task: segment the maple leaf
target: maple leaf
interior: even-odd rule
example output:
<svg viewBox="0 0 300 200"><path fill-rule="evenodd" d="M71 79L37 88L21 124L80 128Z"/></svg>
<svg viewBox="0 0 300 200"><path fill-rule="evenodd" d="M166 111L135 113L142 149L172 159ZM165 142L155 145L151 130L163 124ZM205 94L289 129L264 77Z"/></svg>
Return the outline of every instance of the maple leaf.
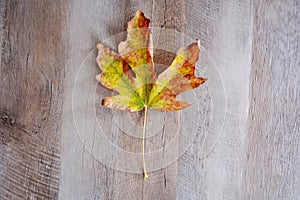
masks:
<svg viewBox="0 0 300 200"><path fill-rule="evenodd" d="M142 147L142 152L144 168L144 177L147 178L144 159L144 143L147 114L147 109L150 108L159 111L176 110L180 110L190 105L189 103L180 100L176 98L177 95L188 90L194 89L205 82L207 78L197 77L194 75L195 65L199 57L200 50L199 45L199 40L191 44L184 48L180 49L169 68L168 68L157 77L154 71L152 37L150 27L149 29L150 20L146 18L141 11L137 11L135 16L128 24L126 41L122 41L118 46L119 54L102 44L97 44L98 54L96 61L102 72L101 74L96 76L97 80L104 86L119 93L118 95L106 97L102 100L102 105L112 108L123 110L138 111L143 109L145 110Z"/></svg>

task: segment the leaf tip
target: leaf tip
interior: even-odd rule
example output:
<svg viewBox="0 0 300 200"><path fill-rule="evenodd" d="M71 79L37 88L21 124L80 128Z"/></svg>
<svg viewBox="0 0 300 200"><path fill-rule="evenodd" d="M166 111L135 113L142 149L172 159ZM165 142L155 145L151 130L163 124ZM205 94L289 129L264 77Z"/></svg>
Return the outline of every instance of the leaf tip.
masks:
<svg viewBox="0 0 300 200"><path fill-rule="evenodd" d="M200 39L198 38L196 38L196 41L199 47L200 47Z"/></svg>
<svg viewBox="0 0 300 200"><path fill-rule="evenodd" d="M129 30L141 28L148 28L150 23L150 19L146 18L144 13L140 10L137 10L135 14L135 16L132 20L128 22L128 26L127 30Z"/></svg>
<svg viewBox="0 0 300 200"><path fill-rule="evenodd" d="M144 19L145 20L150 22L150 19L146 18L144 13L140 10L137 10L135 14L135 17L140 18L140 17Z"/></svg>
<svg viewBox="0 0 300 200"><path fill-rule="evenodd" d="M103 48L104 47L101 43L97 43L96 47L98 50Z"/></svg>
<svg viewBox="0 0 300 200"><path fill-rule="evenodd" d="M103 107L105 104L105 99L102 99L101 104Z"/></svg>
<svg viewBox="0 0 300 200"><path fill-rule="evenodd" d="M98 75L96 75L96 80L100 82L100 74Z"/></svg>
<svg viewBox="0 0 300 200"><path fill-rule="evenodd" d="M136 12L136 16L139 16L143 14L144 13L140 10L137 10Z"/></svg>
<svg viewBox="0 0 300 200"><path fill-rule="evenodd" d="M181 104L182 107L177 110L182 110L183 109L191 106L193 104L191 104L187 102L182 102L182 106Z"/></svg>

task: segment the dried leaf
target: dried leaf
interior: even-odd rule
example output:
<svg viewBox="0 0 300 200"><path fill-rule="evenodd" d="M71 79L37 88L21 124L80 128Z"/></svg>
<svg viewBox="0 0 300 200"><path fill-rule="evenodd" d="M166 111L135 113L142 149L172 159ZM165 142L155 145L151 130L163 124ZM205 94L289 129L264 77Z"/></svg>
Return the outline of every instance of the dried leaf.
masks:
<svg viewBox="0 0 300 200"><path fill-rule="evenodd" d="M127 40L120 43L118 47L119 54L115 52L111 49L101 44L97 44L98 54L96 60L102 72L102 73L95 78L104 86L119 93L118 95L106 97L102 100L102 105L112 108L123 110L137 111L143 109L145 110L144 115L142 142L142 156L144 172L144 178L148 178L146 170L144 155L144 149L147 115L148 107L159 111L176 110L180 110L190 105L189 103L177 99L176 96L181 93L195 88L204 83L207 79L194 76L195 65L199 57L200 50L199 45L199 40L180 50L169 68L167 69L156 78L154 70L153 57L152 36L149 26L150 22L141 11L137 11L135 17L128 23L127 36Z"/></svg>
<svg viewBox="0 0 300 200"><path fill-rule="evenodd" d="M123 110L137 111L147 107L160 111L173 110L180 110L190 105L189 103L180 100L175 97L179 94L197 87L205 82L206 78L195 77L194 73L195 69L195 65L199 57L200 48L199 47L199 40L180 50L170 67L157 77L154 71L153 58L152 36L149 26L150 22L141 11L137 11L135 16L128 24L128 29L127 40L120 43L118 47L119 54L101 44L97 44L98 54L96 60L102 72L97 78L104 86L119 93L119 95L104 98L102 104L108 107ZM134 71L135 77L132 74L130 70Z"/></svg>

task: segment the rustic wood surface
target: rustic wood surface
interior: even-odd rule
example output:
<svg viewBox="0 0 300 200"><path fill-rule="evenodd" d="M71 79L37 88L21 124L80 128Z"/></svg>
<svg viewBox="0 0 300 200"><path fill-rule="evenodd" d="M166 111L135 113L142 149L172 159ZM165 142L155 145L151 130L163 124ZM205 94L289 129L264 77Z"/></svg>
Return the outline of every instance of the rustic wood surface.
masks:
<svg viewBox="0 0 300 200"><path fill-rule="evenodd" d="M249 120L246 173L246 194L248 199L253 199L259 196L263 199L300 199L300 97L300 76L299 21L300 17L299 8L299 1L286 1L255 2L254 7L254 15L252 65L251 72Z"/></svg>
<svg viewBox="0 0 300 200"><path fill-rule="evenodd" d="M300 9L298 0L242 0L223 1L211 0L125 0L50 1L42 0L2 0L0 4L0 44L0 199L185 199L206 199L210 200L227 199L280 199L296 200L300 198L300 75L299 23ZM145 180L137 167L130 173L120 169L133 160L110 148L105 148L106 159L114 161L109 166L95 158L96 153L104 148L97 139L97 131L104 130L106 136L112 143L128 152L138 153L141 147L140 140L127 134L113 119L116 115L124 118L120 123L129 128L129 122L141 125L142 112L128 114L101 107L87 96L91 94L99 98L112 93L96 83L94 77L99 71L91 60L91 68L86 69L87 74L81 72L88 57L94 58L96 42L106 42L116 50L118 40L124 39L124 35L115 36L120 33L126 31L127 23L140 8L151 21L153 27L165 28L177 31L191 38L200 38L202 46L210 55L221 75L226 97L226 116L221 134L203 145L203 135L208 135L211 123L199 124L195 137L191 139L191 145L183 155L167 166L149 173L149 179ZM163 126L153 137L149 138L146 146L147 152L162 149L157 155L157 160L149 162L150 172L158 164L168 162L166 145L172 141L177 128L181 126L182 114L167 113L163 114ZM167 49L177 49L185 43L184 38L170 37L160 34L157 44ZM211 98L209 87L204 87L196 92L203 92L202 120L207 121L213 110L209 101L204 101ZM174 53L161 50L155 50L155 60L158 64L167 65L174 57ZM83 93L75 99L81 105L74 109L74 86L79 81L84 87L77 90ZM161 126L161 122L155 120L155 113L151 113L153 118L149 124L149 130ZM74 119L74 114L80 108L84 120L79 122ZM178 141L178 148L173 151L179 154L181 145ZM183 129L181 134L186 134L192 130ZM78 131L83 130L87 133L82 135ZM96 111L95 117L88 114ZM106 41L113 36L114 40Z"/></svg>
<svg viewBox="0 0 300 200"><path fill-rule="evenodd" d="M251 64L252 19L252 3L249 1L241 1L237 0L229 1L202 1L192 0L186 2L186 9L191 13L186 16L188 34L194 37L200 37L202 40L202 44L209 52L218 67L223 80L226 97L226 117L223 129L219 139L218 143L209 155L204 159L199 159L202 150L199 146L201 132L193 144L183 157L179 160L177 190L178 199L245 199L245 193L244 187L245 181L244 177L246 160L246 152L247 128L249 100L249 79Z"/></svg>
<svg viewBox="0 0 300 200"><path fill-rule="evenodd" d="M60 163L61 113L65 89L64 82L66 58L65 49L66 41L63 37L63 24L66 17L64 13L65 7L64 3L49 1L11 1L1 1L1 37L0 100L0 189L0 199L57 199L59 190Z"/></svg>

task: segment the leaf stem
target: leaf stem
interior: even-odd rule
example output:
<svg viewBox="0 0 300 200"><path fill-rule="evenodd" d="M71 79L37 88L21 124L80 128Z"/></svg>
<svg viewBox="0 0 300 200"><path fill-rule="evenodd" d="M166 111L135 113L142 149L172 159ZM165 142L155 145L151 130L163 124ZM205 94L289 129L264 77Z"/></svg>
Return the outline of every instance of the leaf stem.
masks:
<svg viewBox="0 0 300 200"><path fill-rule="evenodd" d="M146 170L145 157L145 137L146 131L147 115L147 110L148 110L147 106L145 106L144 113L143 129L142 138L142 155L143 169L144 179L147 179L148 177Z"/></svg>

